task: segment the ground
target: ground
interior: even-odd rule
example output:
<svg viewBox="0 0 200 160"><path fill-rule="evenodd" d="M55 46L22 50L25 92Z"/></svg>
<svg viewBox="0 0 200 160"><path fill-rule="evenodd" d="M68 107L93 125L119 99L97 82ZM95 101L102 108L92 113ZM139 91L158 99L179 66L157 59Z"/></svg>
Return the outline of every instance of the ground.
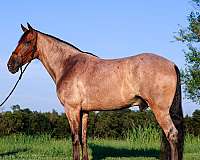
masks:
<svg viewBox="0 0 200 160"><path fill-rule="evenodd" d="M0 159L4 159L7 160L11 159L16 160L58 160L71 160L71 139L54 139L47 135L39 136L35 137L19 135L15 135L13 136L9 136L0 138ZM99 139L93 140L89 140L89 153L90 159L95 160L154 160L159 159L159 150L160 144L159 139L153 141L149 140L146 144L143 140L136 140L132 141L131 139L123 140L103 140ZM199 160L200 154L200 138L196 137L192 137L186 136L185 148L184 155L184 160Z"/></svg>

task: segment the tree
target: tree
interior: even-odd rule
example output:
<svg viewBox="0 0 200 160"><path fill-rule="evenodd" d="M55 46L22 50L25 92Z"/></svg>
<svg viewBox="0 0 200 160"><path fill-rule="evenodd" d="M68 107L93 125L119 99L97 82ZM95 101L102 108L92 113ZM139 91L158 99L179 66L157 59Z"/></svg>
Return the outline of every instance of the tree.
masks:
<svg viewBox="0 0 200 160"><path fill-rule="evenodd" d="M194 135L196 135L196 136L200 134L200 127L199 129L200 123L200 110L195 110L192 115L193 125L194 131Z"/></svg>
<svg viewBox="0 0 200 160"><path fill-rule="evenodd" d="M190 99L195 102L200 104L200 44L200 0L192 0L193 10L189 15L188 17L188 21L189 23L187 28L180 28L176 37L175 35L176 40L177 40L183 43L187 48L188 49L184 51L185 53L186 63L185 68L182 72L182 79L184 86L184 90L186 97Z"/></svg>

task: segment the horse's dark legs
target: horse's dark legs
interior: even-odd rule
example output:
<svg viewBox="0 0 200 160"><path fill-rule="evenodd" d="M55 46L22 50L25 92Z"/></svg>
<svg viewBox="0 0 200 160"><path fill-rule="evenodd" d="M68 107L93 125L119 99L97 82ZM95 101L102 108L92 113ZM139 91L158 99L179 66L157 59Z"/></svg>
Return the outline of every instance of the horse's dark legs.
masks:
<svg viewBox="0 0 200 160"><path fill-rule="evenodd" d="M65 112L66 114L70 125L72 137L73 153L73 160L80 160L80 144L79 137L80 121L80 111L77 107L76 109L72 108L65 108Z"/></svg>
<svg viewBox="0 0 200 160"><path fill-rule="evenodd" d="M88 116L89 116L88 112L83 112L82 115L82 141L81 145L82 149L82 160L88 160L87 144L87 134L88 120Z"/></svg>
<svg viewBox="0 0 200 160"><path fill-rule="evenodd" d="M159 107L155 109L152 109L157 120L160 126L163 130L168 141L170 145L170 153L171 156L167 156L169 155L169 153L163 153L166 154L162 157L160 157L164 160L178 160L178 155L177 148L176 144L178 139L178 132L173 123L169 113L167 110L160 110Z"/></svg>

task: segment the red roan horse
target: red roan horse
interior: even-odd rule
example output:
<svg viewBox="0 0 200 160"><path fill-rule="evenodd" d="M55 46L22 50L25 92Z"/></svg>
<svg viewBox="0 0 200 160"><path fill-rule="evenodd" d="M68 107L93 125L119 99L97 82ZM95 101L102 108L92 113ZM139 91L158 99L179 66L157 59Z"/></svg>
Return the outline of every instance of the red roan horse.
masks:
<svg viewBox="0 0 200 160"><path fill-rule="evenodd" d="M28 29L21 25L24 32L16 48L12 54L8 62L8 68L11 73L15 73L25 64L35 59L39 59L50 74L56 85L56 89L58 97L63 106L71 128L73 149L73 160L80 160L80 143L82 150L82 160L88 160L87 143L87 136L88 114L90 111L111 110L120 109L136 105L143 109L150 107L154 114L161 128L163 129L165 137L161 146L162 150L161 159L181 160L183 155L183 141L184 136L183 129L183 117L181 103L181 93L180 74L178 69L175 64L164 58L153 54L146 53L126 58L106 60L99 58L93 54L82 51L70 44L57 38L33 29L28 23Z"/></svg>

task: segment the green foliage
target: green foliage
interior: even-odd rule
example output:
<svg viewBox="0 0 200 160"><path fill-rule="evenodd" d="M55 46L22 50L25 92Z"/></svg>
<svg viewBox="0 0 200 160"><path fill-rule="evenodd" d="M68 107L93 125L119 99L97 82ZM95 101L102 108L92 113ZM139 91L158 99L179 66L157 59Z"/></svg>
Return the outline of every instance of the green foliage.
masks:
<svg viewBox="0 0 200 160"><path fill-rule="evenodd" d="M154 141L156 136L160 133L160 128L155 119L153 113L149 110L145 112L135 112L128 109L113 111L103 111L98 113L90 112L89 121L88 132L88 136L92 138L126 139L130 139L134 140L143 138L145 139L149 138L149 141ZM13 111L9 111L0 113L0 136L10 135L17 134L22 134L35 136L39 135L44 134L50 135L51 137L58 138L70 137L70 129L65 113L60 114L55 111L43 113L27 109L21 109L19 105L12 107ZM200 135L200 110L196 110L191 117L187 116L184 119L186 133L196 136Z"/></svg>
<svg viewBox="0 0 200 160"><path fill-rule="evenodd" d="M192 116L193 120L193 128L195 128L194 135L196 135L200 134L200 110L196 110L193 114L193 118Z"/></svg>
<svg viewBox="0 0 200 160"><path fill-rule="evenodd" d="M151 111L143 112L134 112L129 109L124 109L126 110L112 111L106 111L100 112L96 115L97 117L95 129L95 137L102 138L123 138L127 136L127 131L134 129L132 128L136 128L143 127L141 128L149 127L150 125L158 128L158 126L153 115Z"/></svg>
<svg viewBox="0 0 200 160"><path fill-rule="evenodd" d="M70 131L65 114L60 114L55 111L43 113L29 110L30 109L21 109L19 105L12 107L13 111L8 111L0 114L0 159L70 159L72 153L70 135L69 137ZM161 132L157 123L151 111L141 112L135 112L128 109L115 111L106 111L97 113L91 112L89 119L90 123L88 129L89 137L94 137L96 138L93 140L89 138L89 154L91 158L96 159L156 159L159 157L160 137ZM191 117L187 116L184 118L184 122L186 130L185 142L186 146L184 155L184 159L198 159L200 155L200 128L199 130L200 122L200 110L196 110Z"/></svg>
<svg viewBox="0 0 200 160"><path fill-rule="evenodd" d="M53 137L62 138L60 137L65 137L70 135L70 130L65 114L59 114L55 111L51 113L50 112L44 113L39 112L35 111L33 112L26 108L27 109L20 109L20 105L17 105L12 107L13 111L11 113L10 111L4 112L0 114L0 136L4 135L19 134L19 133L29 135L49 134Z"/></svg>
<svg viewBox="0 0 200 160"><path fill-rule="evenodd" d="M178 35L174 38L177 38L175 39L182 42L187 46L187 50L185 51L186 63L185 69L182 75L182 79L184 84L184 90L186 94L186 97L191 99L195 102L199 103L200 105L200 45L199 47L200 39L200 0L193 0L194 10L189 14L188 19L189 24L187 28L183 28L179 29Z"/></svg>
<svg viewBox="0 0 200 160"><path fill-rule="evenodd" d="M200 110L195 110L192 115L192 117L187 116L184 118L185 132L191 135L197 136L200 135Z"/></svg>

